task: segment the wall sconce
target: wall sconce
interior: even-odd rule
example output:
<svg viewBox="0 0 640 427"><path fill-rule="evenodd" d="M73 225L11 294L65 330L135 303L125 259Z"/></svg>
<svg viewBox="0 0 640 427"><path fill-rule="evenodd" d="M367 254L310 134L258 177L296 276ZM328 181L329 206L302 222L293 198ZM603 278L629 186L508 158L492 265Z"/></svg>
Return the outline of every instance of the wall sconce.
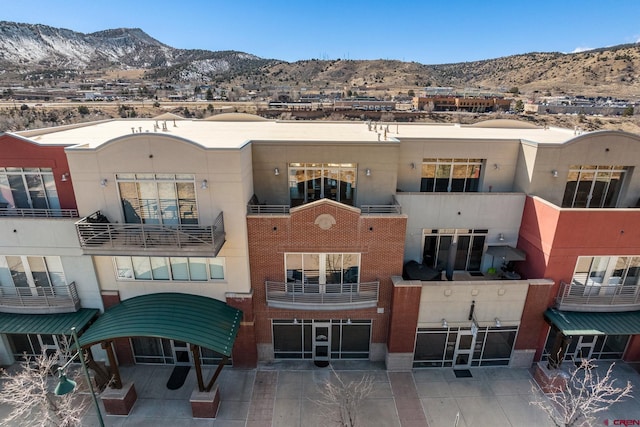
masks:
<svg viewBox="0 0 640 427"><path fill-rule="evenodd" d="M365 175L367 176L371 176L371 169L367 168L365 171Z"/></svg>
<svg viewBox="0 0 640 427"><path fill-rule="evenodd" d="M100 181L100 186L102 187L106 187L108 182L109 181L105 178Z"/></svg>
<svg viewBox="0 0 640 427"><path fill-rule="evenodd" d="M64 182L68 181L69 177L69 173L68 172L64 172L66 173L63 173L61 177L61 181Z"/></svg>
<svg viewBox="0 0 640 427"><path fill-rule="evenodd" d="M299 322L297 318L294 318L293 323L294 324L296 325L300 323Z"/></svg>
<svg viewBox="0 0 640 427"><path fill-rule="evenodd" d="M503 233L499 233L498 240L502 242L503 241L505 240L504 234Z"/></svg>
<svg viewBox="0 0 640 427"><path fill-rule="evenodd" d="M495 170L498 170L500 167L496 162L493 166Z"/></svg>
<svg viewBox="0 0 640 427"><path fill-rule="evenodd" d="M448 328L448 323L444 317L442 320L442 327L444 328Z"/></svg>
<svg viewBox="0 0 640 427"><path fill-rule="evenodd" d="M349 318L348 317L346 324L351 325L352 323L351 319Z"/></svg>
<svg viewBox="0 0 640 427"><path fill-rule="evenodd" d="M499 328L501 327L501 323L500 319L496 317L495 320L495 327Z"/></svg>
<svg viewBox="0 0 640 427"><path fill-rule="evenodd" d="M417 168L416 167L416 164L413 162L410 163L410 168L413 169Z"/></svg>
<svg viewBox="0 0 640 427"><path fill-rule="evenodd" d="M201 189L207 189L208 187L208 183L207 179L203 179L201 183Z"/></svg>
<svg viewBox="0 0 640 427"><path fill-rule="evenodd" d="M279 173L279 168L275 167L277 168L274 168L274 174L275 176L279 176L280 172Z"/></svg>
<svg viewBox="0 0 640 427"><path fill-rule="evenodd" d="M558 171L556 170L552 170L551 172L553 177L556 178L558 177Z"/></svg>

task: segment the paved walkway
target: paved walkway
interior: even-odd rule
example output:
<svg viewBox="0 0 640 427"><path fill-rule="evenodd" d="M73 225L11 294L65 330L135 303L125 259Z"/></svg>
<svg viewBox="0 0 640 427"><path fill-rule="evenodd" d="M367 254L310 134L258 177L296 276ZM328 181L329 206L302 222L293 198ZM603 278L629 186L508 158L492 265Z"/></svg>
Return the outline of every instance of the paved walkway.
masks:
<svg viewBox="0 0 640 427"><path fill-rule="evenodd" d="M365 427L442 427L537 426L546 427L552 425L541 410L529 404L534 397L529 369L513 369L505 367L471 368L471 378L456 378L452 369L422 369L404 373L387 372L381 364L351 361L334 363L334 367L344 381L356 381L368 374L373 380L373 391L359 406L359 425ZM137 426L162 427L166 426L225 427L322 427L335 425L336 415L319 405L321 386L332 377L330 368L317 368L310 362L278 362L250 370L225 368L219 378L221 403L216 419L192 419L189 396L196 386L195 373L191 370L184 386L177 390L168 390L165 386L173 368L168 366L139 366L122 369L123 381L135 381L138 399L128 417L104 415L106 426L128 427ZM634 398L615 405L599 417L595 425L603 425L606 419L640 420L640 375L628 365L620 363L615 366L615 376L619 382L631 380L634 386ZM82 425L90 427L99 426L94 408L90 406ZM214 370L205 370L205 375L210 376ZM0 408L0 419L7 408ZM601 363L599 370L606 368L607 363Z"/></svg>

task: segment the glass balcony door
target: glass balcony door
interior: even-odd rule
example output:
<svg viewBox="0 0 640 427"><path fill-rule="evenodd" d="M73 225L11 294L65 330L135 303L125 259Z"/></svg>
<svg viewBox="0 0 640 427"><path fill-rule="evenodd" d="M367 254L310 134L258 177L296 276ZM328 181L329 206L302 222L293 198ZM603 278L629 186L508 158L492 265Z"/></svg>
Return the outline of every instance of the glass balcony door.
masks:
<svg viewBox="0 0 640 427"><path fill-rule="evenodd" d="M349 205L353 205L355 189L355 180L356 172L355 165L349 164L305 164L297 163L290 165L289 172L290 192L291 204L294 206L325 198L342 202Z"/></svg>

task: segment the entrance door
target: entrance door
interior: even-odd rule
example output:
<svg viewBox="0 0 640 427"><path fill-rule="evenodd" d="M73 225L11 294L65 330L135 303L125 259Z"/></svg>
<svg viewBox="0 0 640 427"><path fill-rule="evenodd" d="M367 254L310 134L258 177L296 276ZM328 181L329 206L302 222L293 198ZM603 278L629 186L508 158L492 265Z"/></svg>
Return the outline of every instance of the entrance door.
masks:
<svg viewBox="0 0 640 427"><path fill-rule="evenodd" d="M192 365L191 357L191 353L189 348L189 344L185 342L172 340L172 344L173 352L174 357L175 365L185 365L189 366Z"/></svg>
<svg viewBox="0 0 640 427"><path fill-rule="evenodd" d="M330 337L331 327L330 323L313 323L313 358L315 362L328 362L330 358L330 349L331 341Z"/></svg>
<svg viewBox="0 0 640 427"><path fill-rule="evenodd" d="M574 354L574 360L577 362L581 362L582 359L590 359L596 343L597 336L593 335L588 336L580 336L578 340Z"/></svg>
<svg viewBox="0 0 640 427"><path fill-rule="evenodd" d="M454 360L453 367L458 369L463 368L469 368L471 365L471 361L475 344L475 338L470 330L460 330L457 336L456 345L454 353Z"/></svg>

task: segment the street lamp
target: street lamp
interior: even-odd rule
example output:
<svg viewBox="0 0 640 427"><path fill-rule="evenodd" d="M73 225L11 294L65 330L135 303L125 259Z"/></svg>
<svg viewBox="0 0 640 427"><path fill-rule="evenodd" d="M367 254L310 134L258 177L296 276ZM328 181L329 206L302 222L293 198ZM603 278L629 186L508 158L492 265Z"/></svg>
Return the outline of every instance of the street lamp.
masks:
<svg viewBox="0 0 640 427"><path fill-rule="evenodd" d="M99 422L101 427L104 427L104 423L97 398L95 394L89 373L79 344L75 326L71 328L73 338L77 351L63 366L58 368L59 382L54 391L55 395L65 395L72 391L77 386L76 382L67 378L65 372L64 372L72 361L77 357L79 358L95 405Z"/></svg>

